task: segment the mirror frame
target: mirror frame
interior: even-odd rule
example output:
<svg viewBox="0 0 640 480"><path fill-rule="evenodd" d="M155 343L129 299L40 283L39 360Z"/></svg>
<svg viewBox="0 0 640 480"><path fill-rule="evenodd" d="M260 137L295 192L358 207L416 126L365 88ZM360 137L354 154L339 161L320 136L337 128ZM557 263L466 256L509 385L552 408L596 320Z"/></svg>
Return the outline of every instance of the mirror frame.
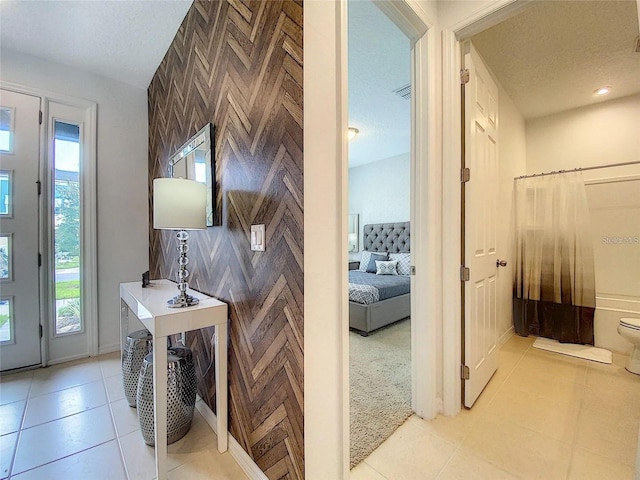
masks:
<svg viewBox="0 0 640 480"><path fill-rule="evenodd" d="M186 179L195 180L195 156L190 154L199 148L205 152L205 167L207 194L206 223L207 227L214 226L216 218L215 199L216 192L215 179L215 159L213 154L214 150L214 126L210 123L208 123L194 135L177 150L174 154L169 157L168 168L169 177L174 177L174 168L180 161L185 160L185 165Z"/></svg>
<svg viewBox="0 0 640 480"><path fill-rule="evenodd" d="M348 214L348 253L355 253L359 251L359 214Z"/></svg>

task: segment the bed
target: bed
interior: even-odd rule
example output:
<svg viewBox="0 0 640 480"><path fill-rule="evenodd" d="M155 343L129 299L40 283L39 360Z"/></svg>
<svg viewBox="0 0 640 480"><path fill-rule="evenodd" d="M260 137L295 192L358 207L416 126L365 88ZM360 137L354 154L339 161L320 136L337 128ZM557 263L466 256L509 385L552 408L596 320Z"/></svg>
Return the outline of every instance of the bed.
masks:
<svg viewBox="0 0 640 480"><path fill-rule="evenodd" d="M397 260L399 275L378 275L363 270L362 261L359 269L349 271L349 318L350 328L355 330L363 336L368 336L370 332L410 316L411 311L410 288L410 222L397 223L369 224L363 227L364 250L363 259L370 258L372 253L382 253L388 255L391 260Z"/></svg>

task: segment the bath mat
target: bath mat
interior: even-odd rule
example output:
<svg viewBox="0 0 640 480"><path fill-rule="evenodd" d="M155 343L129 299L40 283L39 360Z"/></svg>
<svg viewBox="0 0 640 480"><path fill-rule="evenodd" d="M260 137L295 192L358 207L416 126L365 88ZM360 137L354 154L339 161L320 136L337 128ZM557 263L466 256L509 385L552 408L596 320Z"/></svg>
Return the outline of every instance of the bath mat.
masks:
<svg viewBox="0 0 640 480"><path fill-rule="evenodd" d="M612 363L612 353L608 350L588 345L583 345L567 343L561 343L556 340L546 338L538 337L533 344L533 347L544 350L571 356L601 363L610 364Z"/></svg>

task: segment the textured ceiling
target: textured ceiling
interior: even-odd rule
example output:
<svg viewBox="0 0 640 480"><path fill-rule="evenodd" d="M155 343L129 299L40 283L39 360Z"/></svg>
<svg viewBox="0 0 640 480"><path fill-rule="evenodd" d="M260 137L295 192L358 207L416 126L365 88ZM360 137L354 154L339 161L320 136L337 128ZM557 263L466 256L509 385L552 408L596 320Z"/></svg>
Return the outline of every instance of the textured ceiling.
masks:
<svg viewBox="0 0 640 480"><path fill-rule="evenodd" d="M535 0L525 12L471 38L526 119L640 92L640 53L633 53L633 42L638 33L638 17L636 1L541 1ZM146 88L191 4L191 0L74 0L60 1L38 0L0 0L0 47L25 53L86 70L142 88ZM360 130L359 136L350 142L350 167L409 152L410 146L410 101L393 94L394 90L410 82L410 43L401 31L369 0L349 0L349 123ZM593 97L593 90L602 85L613 85L613 94L600 98Z"/></svg>
<svg viewBox="0 0 640 480"><path fill-rule="evenodd" d="M44 1L40 0L0 0L0 45L2 49L13 50L85 70L132 85L146 89L177 31L193 0L115 0L111 1L91 0Z"/></svg>
<svg viewBox="0 0 640 480"><path fill-rule="evenodd" d="M640 53L633 52L634 42L639 33L636 1L534 1L524 12L472 37L472 41L526 120L640 92ZM613 87L612 94L596 98L593 91L605 84Z"/></svg>
<svg viewBox="0 0 640 480"><path fill-rule="evenodd" d="M410 100L397 96L393 91L408 84L410 80L410 44L408 38L369 0L350 0L348 4L348 31L349 125L359 129L359 135L349 142L349 166L353 167L410 152Z"/></svg>

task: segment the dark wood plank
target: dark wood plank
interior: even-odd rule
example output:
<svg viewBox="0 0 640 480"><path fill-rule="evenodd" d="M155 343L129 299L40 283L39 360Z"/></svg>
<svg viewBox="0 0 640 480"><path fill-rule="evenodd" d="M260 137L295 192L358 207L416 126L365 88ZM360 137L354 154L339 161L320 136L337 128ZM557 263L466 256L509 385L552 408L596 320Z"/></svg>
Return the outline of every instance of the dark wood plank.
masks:
<svg viewBox="0 0 640 480"><path fill-rule="evenodd" d="M216 208L221 225L190 235L190 286L225 301L230 305L229 402L230 432L270 478L304 479L303 404L303 247L302 62L302 2L285 0L263 1L234 0L207 1L195 0L148 89L149 120L149 180L166 175L167 158L207 122L215 124ZM187 340L194 352L200 394L213 410L215 406L215 383L211 342L212 328L190 333ZM173 232L150 230L150 266L152 278L174 278L177 267ZM249 243L250 225L265 223L268 245L265 252L251 252ZM150 213L153 201L150 188Z"/></svg>

